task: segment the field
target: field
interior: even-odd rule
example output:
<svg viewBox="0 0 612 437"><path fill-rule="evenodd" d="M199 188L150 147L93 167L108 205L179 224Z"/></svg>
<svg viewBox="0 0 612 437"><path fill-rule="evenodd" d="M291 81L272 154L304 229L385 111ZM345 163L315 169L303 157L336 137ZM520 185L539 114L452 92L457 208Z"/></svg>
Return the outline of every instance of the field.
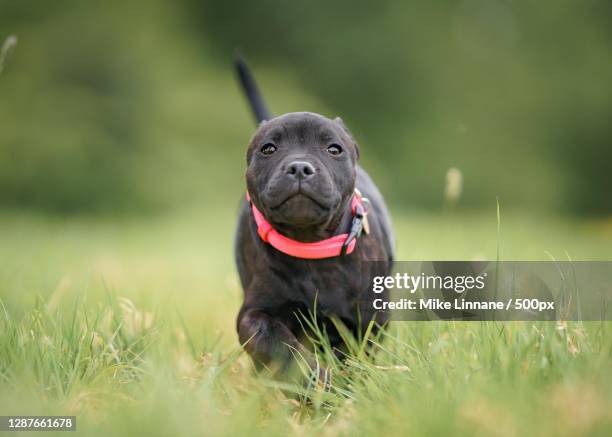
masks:
<svg viewBox="0 0 612 437"><path fill-rule="evenodd" d="M381 338L369 339L380 345L375 356L364 355L362 342L354 341L354 356L341 364L321 354L333 371L332 388L327 392L319 386L277 386L267 377L254 375L250 362L239 346L233 323L242 296L235 272L231 252L235 207L210 208L149 217L59 217L21 212L4 212L0 217L0 415L66 414L78 416L78 435L287 435L395 435L399 434L458 435L609 435L612 431L612 323L397 323ZM494 208L480 213L394 211L400 260L496 258L498 252L504 260L544 260L548 259L605 260L612 256L612 222L603 220L577 221L503 210L499 232Z"/></svg>

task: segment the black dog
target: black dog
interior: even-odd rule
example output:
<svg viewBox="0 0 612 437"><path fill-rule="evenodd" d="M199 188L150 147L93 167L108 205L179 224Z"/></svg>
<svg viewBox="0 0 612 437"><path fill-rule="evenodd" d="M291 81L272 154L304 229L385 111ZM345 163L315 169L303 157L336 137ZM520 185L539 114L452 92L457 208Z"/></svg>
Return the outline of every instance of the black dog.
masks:
<svg viewBox="0 0 612 437"><path fill-rule="evenodd" d="M237 70L252 108L260 125L248 146L246 180L248 193L241 207L235 243L235 258L245 298L237 319L238 337L258 367L264 366L282 370L287 368L296 352L311 365L315 365L313 356L300 341L304 331L299 314L316 313L317 322L325 328L332 346L343 351L343 342L330 318L337 318L355 334L364 333L371 320L380 326L386 322L386 314L375 312L372 306L372 294L369 288L373 276L390 274L393 258L393 238L389 215L382 196L366 172L357 164L359 148L342 121L307 112L291 113L272 118L268 113L246 64L238 59Z"/></svg>

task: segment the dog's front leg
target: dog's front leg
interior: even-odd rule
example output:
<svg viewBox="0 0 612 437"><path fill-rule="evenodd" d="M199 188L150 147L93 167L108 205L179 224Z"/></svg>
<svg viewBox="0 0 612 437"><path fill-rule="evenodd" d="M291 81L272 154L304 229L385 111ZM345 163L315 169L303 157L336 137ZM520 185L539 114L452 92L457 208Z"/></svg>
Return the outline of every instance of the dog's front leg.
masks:
<svg viewBox="0 0 612 437"><path fill-rule="evenodd" d="M266 367L275 372L286 375L297 363L307 364L311 371L318 368L318 375L319 383L326 387L330 385L331 374L324 368L318 366L315 358L311 352L303 346L287 326L280 320L260 310L243 307L238 316L238 332L240 341L259 369Z"/></svg>
<svg viewBox="0 0 612 437"><path fill-rule="evenodd" d="M259 368L265 366L282 372L287 371L294 359L304 359L309 366L314 365L314 360L310 353L298 340L288 327L280 320L260 310L243 307L238 316L238 332L240 341Z"/></svg>

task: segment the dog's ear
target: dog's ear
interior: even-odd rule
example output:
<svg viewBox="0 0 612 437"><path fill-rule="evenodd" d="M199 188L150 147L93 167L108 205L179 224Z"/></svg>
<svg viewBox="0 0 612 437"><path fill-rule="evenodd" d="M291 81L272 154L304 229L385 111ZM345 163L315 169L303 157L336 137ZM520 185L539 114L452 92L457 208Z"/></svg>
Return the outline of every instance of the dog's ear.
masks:
<svg viewBox="0 0 612 437"><path fill-rule="evenodd" d="M344 122L340 117L335 117L334 122L340 126L350 139L352 142L354 146L356 152L356 156L358 160L359 159L360 153L359 145L358 144L354 138L351 132L349 131Z"/></svg>

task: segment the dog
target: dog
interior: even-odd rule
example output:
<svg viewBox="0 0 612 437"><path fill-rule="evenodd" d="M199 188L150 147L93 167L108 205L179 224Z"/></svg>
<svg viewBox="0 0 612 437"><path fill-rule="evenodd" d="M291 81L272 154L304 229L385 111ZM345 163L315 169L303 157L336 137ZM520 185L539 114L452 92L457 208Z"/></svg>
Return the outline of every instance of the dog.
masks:
<svg viewBox="0 0 612 437"><path fill-rule="evenodd" d="M374 276L387 275L391 272L394 256L394 240L390 217L382 196L371 178L358 164L359 146L340 118L331 119L311 112L294 112L275 117L270 115L247 65L240 57L235 63L239 78L259 126L250 141L247 151L246 185L247 191L241 205L235 239L235 260L244 294L244 300L237 318L238 338L258 368L269 368L282 373L295 363L296 353L313 369L317 368L316 359L304 340L304 325L299 317L311 314L328 335L330 344L338 354L344 354L346 349L334 319L341 322L356 336L364 334L373 320L376 330L387 323L387 314L374 311L372 304L373 295L369 288Z"/></svg>

